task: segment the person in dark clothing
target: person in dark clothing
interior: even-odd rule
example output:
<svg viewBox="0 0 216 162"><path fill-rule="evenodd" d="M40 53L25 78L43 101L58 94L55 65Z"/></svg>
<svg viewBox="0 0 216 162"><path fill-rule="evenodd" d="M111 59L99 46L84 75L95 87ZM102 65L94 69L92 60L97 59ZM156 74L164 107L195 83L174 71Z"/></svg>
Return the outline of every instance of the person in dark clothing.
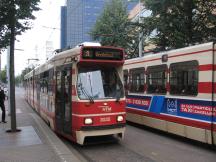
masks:
<svg viewBox="0 0 216 162"><path fill-rule="evenodd" d="M4 90L0 88L0 105L2 112L2 121L3 123L7 123L5 120L5 114L6 114L4 102L5 101L5 97Z"/></svg>

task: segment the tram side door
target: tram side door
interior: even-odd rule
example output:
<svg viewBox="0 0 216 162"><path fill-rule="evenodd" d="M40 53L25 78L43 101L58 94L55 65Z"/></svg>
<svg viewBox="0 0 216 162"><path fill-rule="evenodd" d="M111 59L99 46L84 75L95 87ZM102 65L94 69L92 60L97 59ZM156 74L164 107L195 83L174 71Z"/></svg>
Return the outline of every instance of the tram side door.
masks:
<svg viewBox="0 0 216 162"><path fill-rule="evenodd" d="M56 76L56 126L58 131L66 133L71 133L72 125L72 118L71 120L72 115L71 110L72 106L71 101L71 95L72 75L71 68L73 67L70 65L66 65L58 68L57 67Z"/></svg>

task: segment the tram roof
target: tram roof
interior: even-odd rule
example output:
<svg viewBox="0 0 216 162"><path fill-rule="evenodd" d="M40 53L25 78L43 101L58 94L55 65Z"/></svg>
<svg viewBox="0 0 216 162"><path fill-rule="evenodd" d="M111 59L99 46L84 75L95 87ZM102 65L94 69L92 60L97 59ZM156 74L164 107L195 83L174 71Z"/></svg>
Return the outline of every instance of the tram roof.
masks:
<svg viewBox="0 0 216 162"><path fill-rule="evenodd" d="M61 63L62 61L64 62L69 58L70 58L69 62L70 61L74 58L77 60L75 61L79 61L80 57L80 55L82 48L107 48L122 49L122 48L106 46L102 46L99 44L98 43L94 44L84 43L86 44L81 44L71 49L68 49L64 51L58 52L56 50L56 53L44 63L36 67L29 73L25 75L25 78L27 78L31 77L31 74L33 77L33 73L34 71L36 75L41 73L47 70L48 70L53 67L56 61Z"/></svg>
<svg viewBox="0 0 216 162"><path fill-rule="evenodd" d="M150 58L152 59L160 57L166 54L169 55L173 55L181 53L184 53L186 51L192 51L196 49L203 49L208 47L213 48L213 43L215 42L207 42L209 43L205 43L192 46L176 49L171 50L167 51L163 51L161 52L148 54L144 56L130 59L126 60L126 63L131 63L136 62L141 60L150 59Z"/></svg>

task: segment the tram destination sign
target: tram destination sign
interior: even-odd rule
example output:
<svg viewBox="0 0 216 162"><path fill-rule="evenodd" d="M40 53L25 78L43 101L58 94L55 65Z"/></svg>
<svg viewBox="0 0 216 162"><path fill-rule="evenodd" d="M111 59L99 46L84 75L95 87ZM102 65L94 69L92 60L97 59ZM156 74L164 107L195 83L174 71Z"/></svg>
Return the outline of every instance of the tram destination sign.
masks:
<svg viewBox="0 0 216 162"><path fill-rule="evenodd" d="M115 49L103 48L84 48L82 53L82 57L83 59L87 59L104 60L123 60L123 50L119 49Z"/></svg>

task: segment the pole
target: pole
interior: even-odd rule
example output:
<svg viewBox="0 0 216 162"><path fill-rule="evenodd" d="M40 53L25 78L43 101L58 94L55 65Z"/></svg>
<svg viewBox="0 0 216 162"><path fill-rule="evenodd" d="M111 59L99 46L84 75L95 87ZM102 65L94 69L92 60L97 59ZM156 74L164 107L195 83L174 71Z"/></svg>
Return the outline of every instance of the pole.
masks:
<svg viewBox="0 0 216 162"><path fill-rule="evenodd" d="M143 43L143 38L142 40L143 36L143 32L141 30L139 33L139 57L142 57L143 45L142 47ZM141 23L141 4L140 0L139 1L139 9L138 22Z"/></svg>
<svg viewBox="0 0 216 162"><path fill-rule="evenodd" d="M0 75L1 73L1 61L2 63L1 56L1 47L0 50ZM1 74L0 76L0 83L1 81Z"/></svg>

